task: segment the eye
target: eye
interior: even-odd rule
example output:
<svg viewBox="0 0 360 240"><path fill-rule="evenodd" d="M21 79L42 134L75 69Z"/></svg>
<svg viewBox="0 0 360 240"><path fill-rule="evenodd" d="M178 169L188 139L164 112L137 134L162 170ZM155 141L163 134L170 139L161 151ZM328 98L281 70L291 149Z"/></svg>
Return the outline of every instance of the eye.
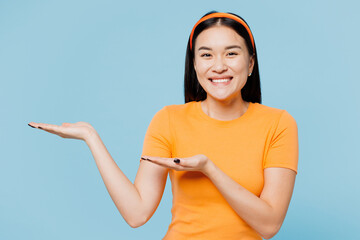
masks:
<svg viewBox="0 0 360 240"><path fill-rule="evenodd" d="M212 56L208 53L203 53L205 54L201 54L201 57L208 57Z"/></svg>
<svg viewBox="0 0 360 240"><path fill-rule="evenodd" d="M239 55L235 52L229 52L228 55L233 56Z"/></svg>

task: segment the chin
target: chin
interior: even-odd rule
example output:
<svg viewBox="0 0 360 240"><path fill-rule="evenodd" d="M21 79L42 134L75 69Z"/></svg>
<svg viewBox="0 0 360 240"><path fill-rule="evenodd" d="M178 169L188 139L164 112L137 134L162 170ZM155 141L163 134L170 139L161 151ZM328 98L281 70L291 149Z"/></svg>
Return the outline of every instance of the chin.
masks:
<svg viewBox="0 0 360 240"><path fill-rule="evenodd" d="M209 99L209 97L214 100L220 102L227 102L233 100L231 99L235 99L235 98L228 95L227 96L223 96L209 95L211 96L207 95L208 97Z"/></svg>

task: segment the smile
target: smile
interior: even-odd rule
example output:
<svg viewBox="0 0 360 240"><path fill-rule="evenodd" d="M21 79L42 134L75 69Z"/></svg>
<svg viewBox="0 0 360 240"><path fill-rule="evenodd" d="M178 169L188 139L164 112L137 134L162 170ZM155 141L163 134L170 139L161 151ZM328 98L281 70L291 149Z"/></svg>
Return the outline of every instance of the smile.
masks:
<svg viewBox="0 0 360 240"><path fill-rule="evenodd" d="M225 86L229 84L232 79L232 77L228 77L230 78L216 79L209 78L209 79L214 86Z"/></svg>

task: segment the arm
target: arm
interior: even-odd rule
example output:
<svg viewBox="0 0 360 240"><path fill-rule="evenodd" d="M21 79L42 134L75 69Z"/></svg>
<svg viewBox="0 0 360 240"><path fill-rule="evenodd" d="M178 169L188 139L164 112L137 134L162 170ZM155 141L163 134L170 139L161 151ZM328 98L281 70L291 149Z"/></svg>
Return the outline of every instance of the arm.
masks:
<svg viewBox="0 0 360 240"><path fill-rule="evenodd" d="M141 161L139 169L134 184L127 178L117 165L110 155L100 137L95 130L90 124L85 122L69 123L64 123L60 126L51 124L37 123L30 122L29 126L40 129L58 135L63 138L68 138L84 140L90 148L102 178L109 193L117 208L127 223L132 227L138 227L144 224L152 215L155 211L161 199L165 186L167 174L167 169L157 166L153 166L147 162Z"/></svg>
<svg viewBox="0 0 360 240"><path fill-rule="evenodd" d="M159 204L165 187L167 175L167 169L158 166L154 166L141 160L140 165L134 184L127 178L114 161L99 136L96 132L92 132L86 141L92 153L100 173L108 191L114 203L126 222L132 227L139 227L146 223L151 217Z"/></svg>
<svg viewBox="0 0 360 240"><path fill-rule="evenodd" d="M266 239L272 238L279 230L283 222L289 205L293 190L295 181L296 173L292 170L284 168L266 168L264 171L264 187L260 197L258 197L243 187L233 180L211 162L209 161L210 164L208 169L205 173L210 179L238 215L263 237Z"/></svg>
<svg viewBox="0 0 360 240"><path fill-rule="evenodd" d="M179 171L199 171L204 173L213 183L237 214L255 230L266 239L273 237L279 230L285 217L291 198L295 181L298 158L298 147L297 124L290 114L285 111L279 116L279 121L269 143L269 148L263 163L264 173L264 186L260 197L255 195L233 180L214 164L206 155L200 154L191 157L183 158L175 162L170 158L144 156L152 163Z"/></svg>
<svg viewBox="0 0 360 240"><path fill-rule="evenodd" d="M210 161L204 172L212 181L227 201L238 214L242 218L254 229L265 238L272 238L279 230L285 217L291 198L295 181L298 158L298 133L296 121L288 112L284 110L280 114L278 122L274 129L266 156L263 163L264 173L264 186L260 198L253 194L238 184L218 168Z"/></svg>
<svg viewBox="0 0 360 240"><path fill-rule="evenodd" d="M272 238L279 230L285 217L291 198L295 182L296 172L286 168L279 168L273 167L264 169L264 186L260 197L258 197L233 180L220 169L206 156L202 154L199 154L194 156L186 158L182 158L176 163L173 158L165 158L149 156L141 156L155 165L161 166L179 171L201 171L211 180L236 213L256 231L266 239Z"/></svg>

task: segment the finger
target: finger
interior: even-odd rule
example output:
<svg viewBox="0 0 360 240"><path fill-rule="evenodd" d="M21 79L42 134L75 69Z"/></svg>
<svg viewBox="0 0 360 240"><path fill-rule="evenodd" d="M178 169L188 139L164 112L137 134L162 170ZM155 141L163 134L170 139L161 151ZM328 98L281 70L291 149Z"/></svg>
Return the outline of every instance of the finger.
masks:
<svg viewBox="0 0 360 240"><path fill-rule="evenodd" d="M60 126L52 124L39 123L35 125L35 126L40 129L46 131L50 133L55 134L63 138L66 136L64 135L63 130L64 126Z"/></svg>
<svg viewBox="0 0 360 240"><path fill-rule="evenodd" d="M198 162L196 158L192 157L186 157L188 158L183 158L179 159L178 164L180 164L185 167L192 168L196 168L198 164L197 162Z"/></svg>
<svg viewBox="0 0 360 240"><path fill-rule="evenodd" d="M171 165L158 162L148 160L150 161L147 162L154 164L167 168L172 169L179 171L184 171L191 170L179 165Z"/></svg>
<svg viewBox="0 0 360 240"><path fill-rule="evenodd" d="M149 156L148 159L154 161L161 163L168 164L170 165L168 166L179 166L192 168L196 164L192 163L193 161L189 158L181 158L181 161L180 158L167 158L155 157Z"/></svg>
<svg viewBox="0 0 360 240"><path fill-rule="evenodd" d="M159 165L165 166L167 167L174 166L171 161L173 160L170 158L153 157L151 156L142 156L141 159L150 161L151 162L155 163Z"/></svg>
<svg viewBox="0 0 360 240"><path fill-rule="evenodd" d="M38 123L31 122L28 124L30 127L42 129L44 130L46 124L42 123ZM49 125L48 123L47 125Z"/></svg>
<svg viewBox="0 0 360 240"><path fill-rule="evenodd" d="M31 122L29 122L28 125L33 128L37 128L37 123Z"/></svg>
<svg viewBox="0 0 360 240"><path fill-rule="evenodd" d="M174 162L174 158L166 158L147 156L142 156L143 161L144 160L147 160L155 164L165 167L177 170L190 170L193 168L185 166L184 166Z"/></svg>
<svg viewBox="0 0 360 240"><path fill-rule="evenodd" d="M175 166L172 158L152 157L154 156L142 156L141 158L144 160L148 160L152 162L164 165L171 166Z"/></svg>
<svg viewBox="0 0 360 240"><path fill-rule="evenodd" d="M64 135L59 132L57 132L52 130L44 129L40 129L42 130L53 134L57 135L61 137L64 137Z"/></svg>
<svg viewBox="0 0 360 240"><path fill-rule="evenodd" d="M43 130L51 131L56 132L61 132L61 126L56 125L52 124L39 123L38 125L37 123L37 127Z"/></svg>

